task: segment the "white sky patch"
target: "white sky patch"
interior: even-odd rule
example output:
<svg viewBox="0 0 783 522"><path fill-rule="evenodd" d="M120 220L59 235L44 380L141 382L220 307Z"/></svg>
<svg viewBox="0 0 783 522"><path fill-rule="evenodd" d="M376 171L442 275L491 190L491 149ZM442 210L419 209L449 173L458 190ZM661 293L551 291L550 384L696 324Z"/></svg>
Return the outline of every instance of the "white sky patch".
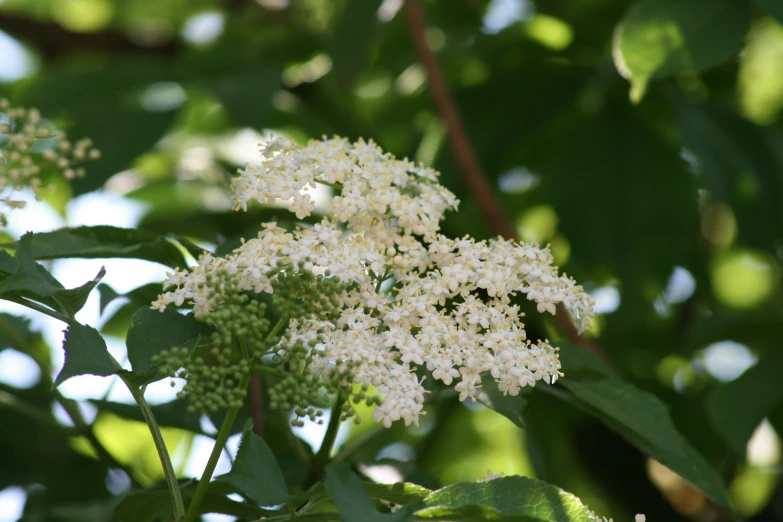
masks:
<svg viewBox="0 0 783 522"><path fill-rule="evenodd" d="M489 5L483 20L483 26L482 31L490 34L494 34L517 22L524 20L533 14L533 8L529 0L492 0Z"/></svg>
<svg viewBox="0 0 783 522"><path fill-rule="evenodd" d="M22 515L27 495L23 488L16 486L12 486L0 491L0 522L16 522Z"/></svg>
<svg viewBox="0 0 783 522"><path fill-rule="evenodd" d="M35 68L29 54L23 46L15 39L3 31L0 31L0 56L2 56L2 60L0 60L0 82L13 82L26 77L33 73Z"/></svg>
<svg viewBox="0 0 783 522"><path fill-rule="evenodd" d="M702 353L702 360L705 368L713 377L723 382L732 381L738 377L757 362L757 357L743 344L730 340L714 343L706 347Z"/></svg>
<svg viewBox="0 0 783 522"><path fill-rule="evenodd" d="M6 384L16 388L25 389L31 388L39 382L41 375L40 369L33 359L28 355L7 347L5 350L0 351L0 383Z"/></svg>
<svg viewBox="0 0 783 522"><path fill-rule="evenodd" d="M221 13L209 12L194 15L187 20L182 28L181 34L183 38L190 43L198 45L207 45L217 40L224 31L225 19Z"/></svg>
<svg viewBox="0 0 783 522"><path fill-rule="evenodd" d="M621 301L620 293L616 288L609 286L605 286L594 289L589 292L590 298L595 302L594 309L595 313L600 314L608 314L614 312L619 308Z"/></svg>

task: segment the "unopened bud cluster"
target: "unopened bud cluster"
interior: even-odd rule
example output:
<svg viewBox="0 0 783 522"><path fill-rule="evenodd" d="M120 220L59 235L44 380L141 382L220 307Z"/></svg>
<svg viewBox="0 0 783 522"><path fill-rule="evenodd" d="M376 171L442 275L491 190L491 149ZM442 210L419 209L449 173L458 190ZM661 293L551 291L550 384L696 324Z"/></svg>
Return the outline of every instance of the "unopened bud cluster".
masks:
<svg viewBox="0 0 783 522"><path fill-rule="evenodd" d="M54 128L51 123L43 119L39 111L33 108L12 107L8 100L0 98L0 202L10 209L25 207L25 201L12 199L8 193L30 188L38 199L48 176L61 175L68 180L84 177L85 171L80 165L86 160L100 158L100 152L92 146L91 140L83 139L74 143L69 140L65 132ZM0 213L0 220L5 224L5 215Z"/></svg>
<svg viewBox="0 0 783 522"><path fill-rule="evenodd" d="M205 413L233 407L240 407L245 396L245 389L238 384L250 373L250 363L246 359L238 358L231 348L213 347L202 356L193 354L187 347L174 347L169 350L165 350L152 357L152 363L159 366L160 371L167 375L186 379L186 383L182 391L178 394L180 398L186 398L189 402L188 411L192 413Z"/></svg>
<svg viewBox="0 0 783 522"><path fill-rule="evenodd" d="M284 324L285 334L262 345L271 352L262 360L276 381L270 393L273 406L293 409L299 418L318 418L313 404L327 393L377 406L372 418L388 427L397 420L418 424L427 392L422 383L425 375L457 390L461 400L476 398L482 385L482 374L490 375L503 393L514 395L539 381L552 382L561 375L557 349L546 340L528 340L517 299L534 301L538 312L554 314L559 303L572 314L580 331L590 326L593 303L576 281L558 272L548 248L501 239L482 241L448 238L439 233L444 213L457 207L455 195L437 183L437 172L385 153L372 142L351 142L338 138L312 141L302 148L279 137L261 147L262 163L245 168L233 182L236 208L245 210L252 199L264 205L286 200L299 219L309 216L315 207L309 191L321 182L335 189L330 215L317 224L289 231L269 222L259 234L225 257L203 256L196 267L170 274L163 286L171 289L152 304L156 308L189 305L197 317L226 308L224 283L214 280L215 274L228 274L236 291L268 295ZM343 406L343 419L353 415L352 406ZM371 385L376 391L369 397L366 392Z"/></svg>

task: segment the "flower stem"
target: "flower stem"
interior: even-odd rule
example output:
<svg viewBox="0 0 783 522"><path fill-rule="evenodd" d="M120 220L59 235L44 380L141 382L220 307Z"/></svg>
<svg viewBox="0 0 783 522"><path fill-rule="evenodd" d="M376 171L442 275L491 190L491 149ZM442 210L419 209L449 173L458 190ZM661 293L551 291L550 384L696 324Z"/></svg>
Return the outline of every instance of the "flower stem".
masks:
<svg viewBox="0 0 783 522"><path fill-rule="evenodd" d="M238 413L242 406L231 407L227 412L223 422L216 438L214 446L206 466L185 516L185 522L193 522L198 515L198 509L203 499L223 449L231 433L231 429ZM250 372L247 375L243 376L240 385L240 389L247 389L250 378Z"/></svg>
<svg viewBox="0 0 783 522"><path fill-rule="evenodd" d="M175 472L172 465L162 434L149 405L144 398L142 389L131 382L124 376L120 373L120 377L131 393L140 408L143 417L149 428L157 450L164 472L167 484L172 500L174 507L174 520L178 522L182 520L185 515L184 503Z"/></svg>
<svg viewBox="0 0 783 522"><path fill-rule="evenodd" d="M313 456L310 474L304 487L309 487L317 481L331 460L331 452L335 442L340 425L342 421L342 406L345 400L339 393L333 406L328 426L319 451Z"/></svg>

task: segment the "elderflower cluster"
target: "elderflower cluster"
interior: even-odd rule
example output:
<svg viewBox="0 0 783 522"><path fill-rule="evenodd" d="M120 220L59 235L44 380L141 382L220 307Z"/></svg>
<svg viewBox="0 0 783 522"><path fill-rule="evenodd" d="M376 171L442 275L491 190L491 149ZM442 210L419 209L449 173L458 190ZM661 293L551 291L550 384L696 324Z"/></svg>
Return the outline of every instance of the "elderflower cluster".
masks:
<svg viewBox="0 0 783 522"><path fill-rule="evenodd" d="M78 166L83 160L100 158L100 152L92 146L91 140L84 139L72 144L63 131L58 131L45 121L38 110L11 106L8 100L0 98L0 203L9 209L24 208L26 201L11 199L10 192L22 190L28 186L38 199L46 179L50 179L54 175L61 175L68 181L85 175L84 169ZM0 213L0 221L4 225L6 221L5 213Z"/></svg>
<svg viewBox="0 0 783 522"><path fill-rule="evenodd" d="M308 191L320 182L336 188L331 214L315 225L288 230L271 223L253 238L225 257L203 256L195 267L170 274L164 285L172 288L152 305L157 308L190 305L197 317L222 306L208 282L217 272L229 274L240 291L273 295L280 290L280 274L313 272L342 283L341 291L331 293L329 306L336 312L283 317L288 324L283 339L265 353L280 357L288 345L307 350L297 371L321 382L336 382L349 392L353 383L375 387L380 395L368 401L378 405L372 418L388 427L396 420L417 425L425 399L422 372L459 392L460 400L475 399L481 388L482 374L490 374L502 392L513 395L541 380L552 382L561 375L557 349L546 340L528 339L518 301L525 298L535 303L538 311L553 314L560 303L572 314L580 331L589 326L593 313L590 298L570 277L558 274L548 247L499 239L479 242L469 237L453 240L438 233L443 213L459 205L454 195L437 183L437 172L384 153L372 142L325 139L299 147L279 137L261 147L262 163L242 169L234 184L236 206L245 210L251 199L265 205L285 199L300 220L310 215L315 205Z"/></svg>

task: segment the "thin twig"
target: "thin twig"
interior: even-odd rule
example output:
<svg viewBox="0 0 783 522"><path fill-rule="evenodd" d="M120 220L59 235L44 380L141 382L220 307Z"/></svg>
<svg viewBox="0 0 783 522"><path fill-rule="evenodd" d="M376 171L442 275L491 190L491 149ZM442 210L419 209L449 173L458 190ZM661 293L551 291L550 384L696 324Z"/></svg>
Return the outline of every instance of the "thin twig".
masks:
<svg viewBox="0 0 783 522"><path fill-rule="evenodd" d="M249 391L251 406L251 411L254 423L253 430L259 437L264 438L264 426L263 403L261 375L255 372L251 377Z"/></svg>
<svg viewBox="0 0 783 522"><path fill-rule="evenodd" d="M494 232L509 240L516 239L516 230L493 193L466 132L458 111L452 98L436 57L428 45L425 36L425 22L419 0L405 0L405 7L412 38L418 53L427 73L429 88L438 110L445 123L450 144L465 179L483 214ZM581 336L573 325L563 305L558 305L555 319L567 338L575 344L605 360L609 360L602 349L592 341Z"/></svg>

